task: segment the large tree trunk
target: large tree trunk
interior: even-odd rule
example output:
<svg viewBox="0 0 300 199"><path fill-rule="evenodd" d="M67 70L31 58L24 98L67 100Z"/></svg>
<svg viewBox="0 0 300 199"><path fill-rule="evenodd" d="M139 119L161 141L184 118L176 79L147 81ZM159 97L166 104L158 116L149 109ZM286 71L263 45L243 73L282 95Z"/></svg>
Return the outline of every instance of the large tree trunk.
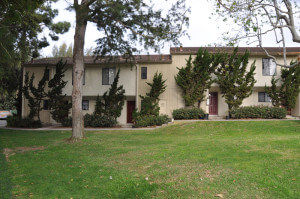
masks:
<svg viewBox="0 0 300 199"><path fill-rule="evenodd" d="M72 135L71 140L74 141L84 138L84 126L82 110L82 85L84 69L84 42L87 23L88 9L87 0L82 0L81 5L78 5L76 0L74 2L76 13L76 26L74 38L73 59L73 81L72 104Z"/></svg>

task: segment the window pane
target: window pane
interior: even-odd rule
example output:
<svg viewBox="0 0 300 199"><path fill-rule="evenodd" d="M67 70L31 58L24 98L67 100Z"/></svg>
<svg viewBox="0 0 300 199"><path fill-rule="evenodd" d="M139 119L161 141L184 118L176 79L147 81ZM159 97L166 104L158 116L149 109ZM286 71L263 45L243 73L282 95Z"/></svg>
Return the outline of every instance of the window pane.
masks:
<svg viewBox="0 0 300 199"><path fill-rule="evenodd" d="M258 101L261 102L265 102L265 93L263 92L259 92L258 95Z"/></svg>
<svg viewBox="0 0 300 199"><path fill-rule="evenodd" d="M147 79L147 67L141 67L141 79Z"/></svg>
<svg viewBox="0 0 300 199"><path fill-rule="evenodd" d="M267 58L263 58L262 61L262 73L264 76L268 76L269 74L269 59Z"/></svg>
<svg viewBox="0 0 300 199"><path fill-rule="evenodd" d="M115 76L115 70L117 69L113 68L109 68L109 84L112 84L114 80Z"/></svg>
<svg viewBox="0 0 300 199"><path fill-rule="evenodd" d="M49 101L47 100L43 100L43 108L44 110L48 110L49 108Z"/></svg>
<svg viewBox="0 0 300 199"><path fill-rule="evenodd" d="M269 59L269 75L276 75L276 64L274 60L273 59Z"/></svg>
<svg viewBox="0 0 300 199"><path fill-rule="evenodd" d="M272 100L268 94L266 92L265 95L265 101L268 102L272 102Z"/></svg>
<svg viewBox="0 0 300 199"><path fill-rule="evenodd" d="M45 74L46 72L45 76L47 81L49 81L49 77L50 73L49 69L46 69Z"/></svg>
<svg viewBox="0 0 300 199"><path fill-rule="evenodd" d="M109 74L109 69L107 68L103 68L102 71L102 85L108 85L109 83L109 77L108 72Z"/></svg>
<svg viewBox="0 0 300 199"><path fill-rule="evenodd" d="M265 76L269 76L276 75L276 64L274 60L270 58L263 58L262 61L262 74Z"/></svg>
<svg viewBox="0 0 300 199"><path fill-rule="evenodd" d="M89 101L87 100L83 100L82 103L82 110L89 110Z"/></svg>

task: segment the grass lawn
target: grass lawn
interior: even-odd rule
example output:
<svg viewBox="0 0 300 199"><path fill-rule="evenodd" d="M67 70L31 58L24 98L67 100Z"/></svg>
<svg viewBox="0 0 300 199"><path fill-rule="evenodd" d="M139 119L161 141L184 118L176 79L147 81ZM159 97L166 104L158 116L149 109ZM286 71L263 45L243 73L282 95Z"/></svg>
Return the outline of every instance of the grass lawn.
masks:
<svg viewBox="0 0 300 199"><path fill-rule="evenodd" d="M69 144L64 140L70 137L71 131L19 131L0 129L0 148L8 154L8 162L2 152L0 158L0 198L83 198L217 198L216 196L227 198L300 198L300 121L252 121L246 122L239 121L235 122L209 122L183 123L151 131L117 131L87 132L87 138L78 143Z"/></svg>

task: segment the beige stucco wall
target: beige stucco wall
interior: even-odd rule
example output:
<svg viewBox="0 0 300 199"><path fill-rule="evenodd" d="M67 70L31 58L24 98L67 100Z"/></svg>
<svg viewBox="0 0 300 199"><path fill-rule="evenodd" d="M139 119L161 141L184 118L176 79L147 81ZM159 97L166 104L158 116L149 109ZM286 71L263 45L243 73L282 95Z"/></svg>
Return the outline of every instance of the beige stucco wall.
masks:
<svg viewBox="0 0 300 199"><path fill-rule="evenodd" d="M83 85L83 100L89 100L89 110L83 110L83 115L87 114L87 113L91 114L94 112L96 97L99 93L100 96L110 88L110 85L102 85L102 68L106 66L95 66L87 66L85 69L86 74L85 79L85 85ZM130 101L135 101L136 95L136 67L124 66L116 67L116 73L119 67L120 69L120 74L119 85L123 85L125 91L125 95ZM35 76L34 83L36 87L41 78L42 78L45 66L33 66L31 67L25 67L25 71L28 71L30 76L33 72ZM65 93L71 102L72 88L72 70L70 65L65 74L64 80L68 82L66 86L63 91L63 95ZM49 110L42 110L40 113L40 118L43 123L56 123L51 117ZM127 102L125 102L121 115L118 119L119 124L126 124L127 120ZM23 101L24 103L22 115L24 117L28 116L30 110L28 106L28 102L24 97ZM54 76L55 72L55 67L50 65L49 70L50 74L49 77L50 79ZM72 114L72 108L70 111L70 117ZM44 105L42 101L41 106ZM45 89L48 90L48 88Z"/></svg>
<svg viewBox="0 0 300 199"><path fill-rule="evenodd" d="M181 96L181 90L177 85L175 81L174 77L178 72L178 68L184 67L186 65L186 61L189 57L189 55L172 55L172 64L142 64L138 65L138 94L143 95L151 89L145 82L152 82L153 77L156 71L163 73L163 79L167 79L166 83L167 87L165 92L160 96L160 113L169 115L171 118L173 110L184 107L184 102ZM242 106L261 105L272 106L271 102L258 102L258 92L263 92L265 85L270 86L271 82L272 76L262 76L262 60L263 56L254 56L249 58L248 71L250 68L251 64L255 61L256 68L255 73L255 78L257 81L254 86L252 95L248 98L244 100ZM228 114L228 109L224 99L221 94L217 84L213 84L209 92L218 92L218 116L224 116ZM147 67L147 80L141 80L141 67ZM276 75L275 77L279 78L281 74L281 67L277 65L276 71ZM201 103L201 108L208 112L209 108L205 101ZM293 112L295 114L299 114L299 104ZM279 57L277 58L278 63L283 63L283 59ZM141 105L141 101L139 97L137 98L139 108ZM288 57L288 63L293 58ZM298 97L298 104L300 103ZM194 59L195 55L192 56Z"/></svg>
<svg viewBox="0 0 300 199"><path fill-rule="evenodd" d="M116 69L121 68L120 74L119 85L123 85L126 92L125 94L128 100L133 101L137 101L137 107L141 107L141 101L139 95L143 95L151 89L145 82L152 82L155 72L161 72L164 80L165 78L167 87L165 92L160 97L159 105L161 114L168 114L171 118L173 110L184 107L184 102L181 96L181 91L175 81L174 77L178 72L178 68L184 67L189 56L190 55L172 55L172 63L168 64L157 63L139 64L135 67L125 66L117 66ZM102 68L108 67L104 65L88 65L86 68L85 85L83 85L83 99L89 99L89 111L83 111L83 114L89 113L93 113L95 104L96 97L99 93L100 96L109 89L110 85L102 85ZM254 87L252 95L248 98L244 100L242 106L259 105L271 105L271 102L258 102L258 92L264 92L264 85L271 85L271 80L272 76L262 76L262 56L254 56L250 58L248 68L250 68L251 63L256 59L256 64L255 77L257 81ZM222 97L219 89L217 85L213 84L209 92L218 92L218 116L224 116L228 114L228 110L227 105ZM71 99L72 89L72 70L70 65L64 77L68 82L63 92ZM36 66L34 67L25 67L25 71L35 72L36 79L35 84L43 75L44 66ZM127 120L127 103L125 102L121 117L117 119L120 124L125 124ZM42 121L47 122L53 122L50 117L49 111L42 110L41 115ZM300 94L297 100L296 108L292 110L292 114L296 116L300 116ZM141 67L147 67L147 79L142 81L141 77ZM208 112L209 110L206 101L201 103L201 108ZM29 111L28 107L25 102L23 116L28 115ZM50 78L54 76L55 70L53 66L48 69L50 69ZM279 78L281 67L277 66L276 77ZM283 64L283 59L278 57L278 62ZM292 59L289 56L288 62Z"/></svg>
<svg viewBox="0 0 300 199"><path fill-rule="evenodd" d="M99 94L101 97L110 87L110 85L102 85L102 68L104 68L108 66L94 65L89 65L85 67L85 85L83 85L83 96L96 96ZM123 86L125 90L125 95L128 96L135 96L136 94L136 67L124 66L119 66L117 67L116 68L116 73L119 68L120 68L120 72L119 85L123 85ZM64 80L68 82L66 86L63 91L63 92L69 96L71 96L73 87L72 84L72 69L73 68L69 67L65 74Z"/></svg>

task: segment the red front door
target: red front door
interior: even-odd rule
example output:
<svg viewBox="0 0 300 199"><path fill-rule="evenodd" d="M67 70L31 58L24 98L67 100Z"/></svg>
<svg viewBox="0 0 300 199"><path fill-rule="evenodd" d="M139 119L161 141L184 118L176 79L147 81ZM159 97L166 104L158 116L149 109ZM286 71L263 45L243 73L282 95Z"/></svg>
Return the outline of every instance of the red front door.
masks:
<svg viewBox="0 0 300 199"><path fill-rule="evenodd" d="M209 114L212 115L218 115L218 93L216 92L212 92L210 93L209 94Z"/></svg>
<svg viewBox="0 0 300 199"><path fill-rule="evenodd" d="M131 123L133 122L132 119L132 114L135 109L135 101L127 101L127 123Z"/></svg>

